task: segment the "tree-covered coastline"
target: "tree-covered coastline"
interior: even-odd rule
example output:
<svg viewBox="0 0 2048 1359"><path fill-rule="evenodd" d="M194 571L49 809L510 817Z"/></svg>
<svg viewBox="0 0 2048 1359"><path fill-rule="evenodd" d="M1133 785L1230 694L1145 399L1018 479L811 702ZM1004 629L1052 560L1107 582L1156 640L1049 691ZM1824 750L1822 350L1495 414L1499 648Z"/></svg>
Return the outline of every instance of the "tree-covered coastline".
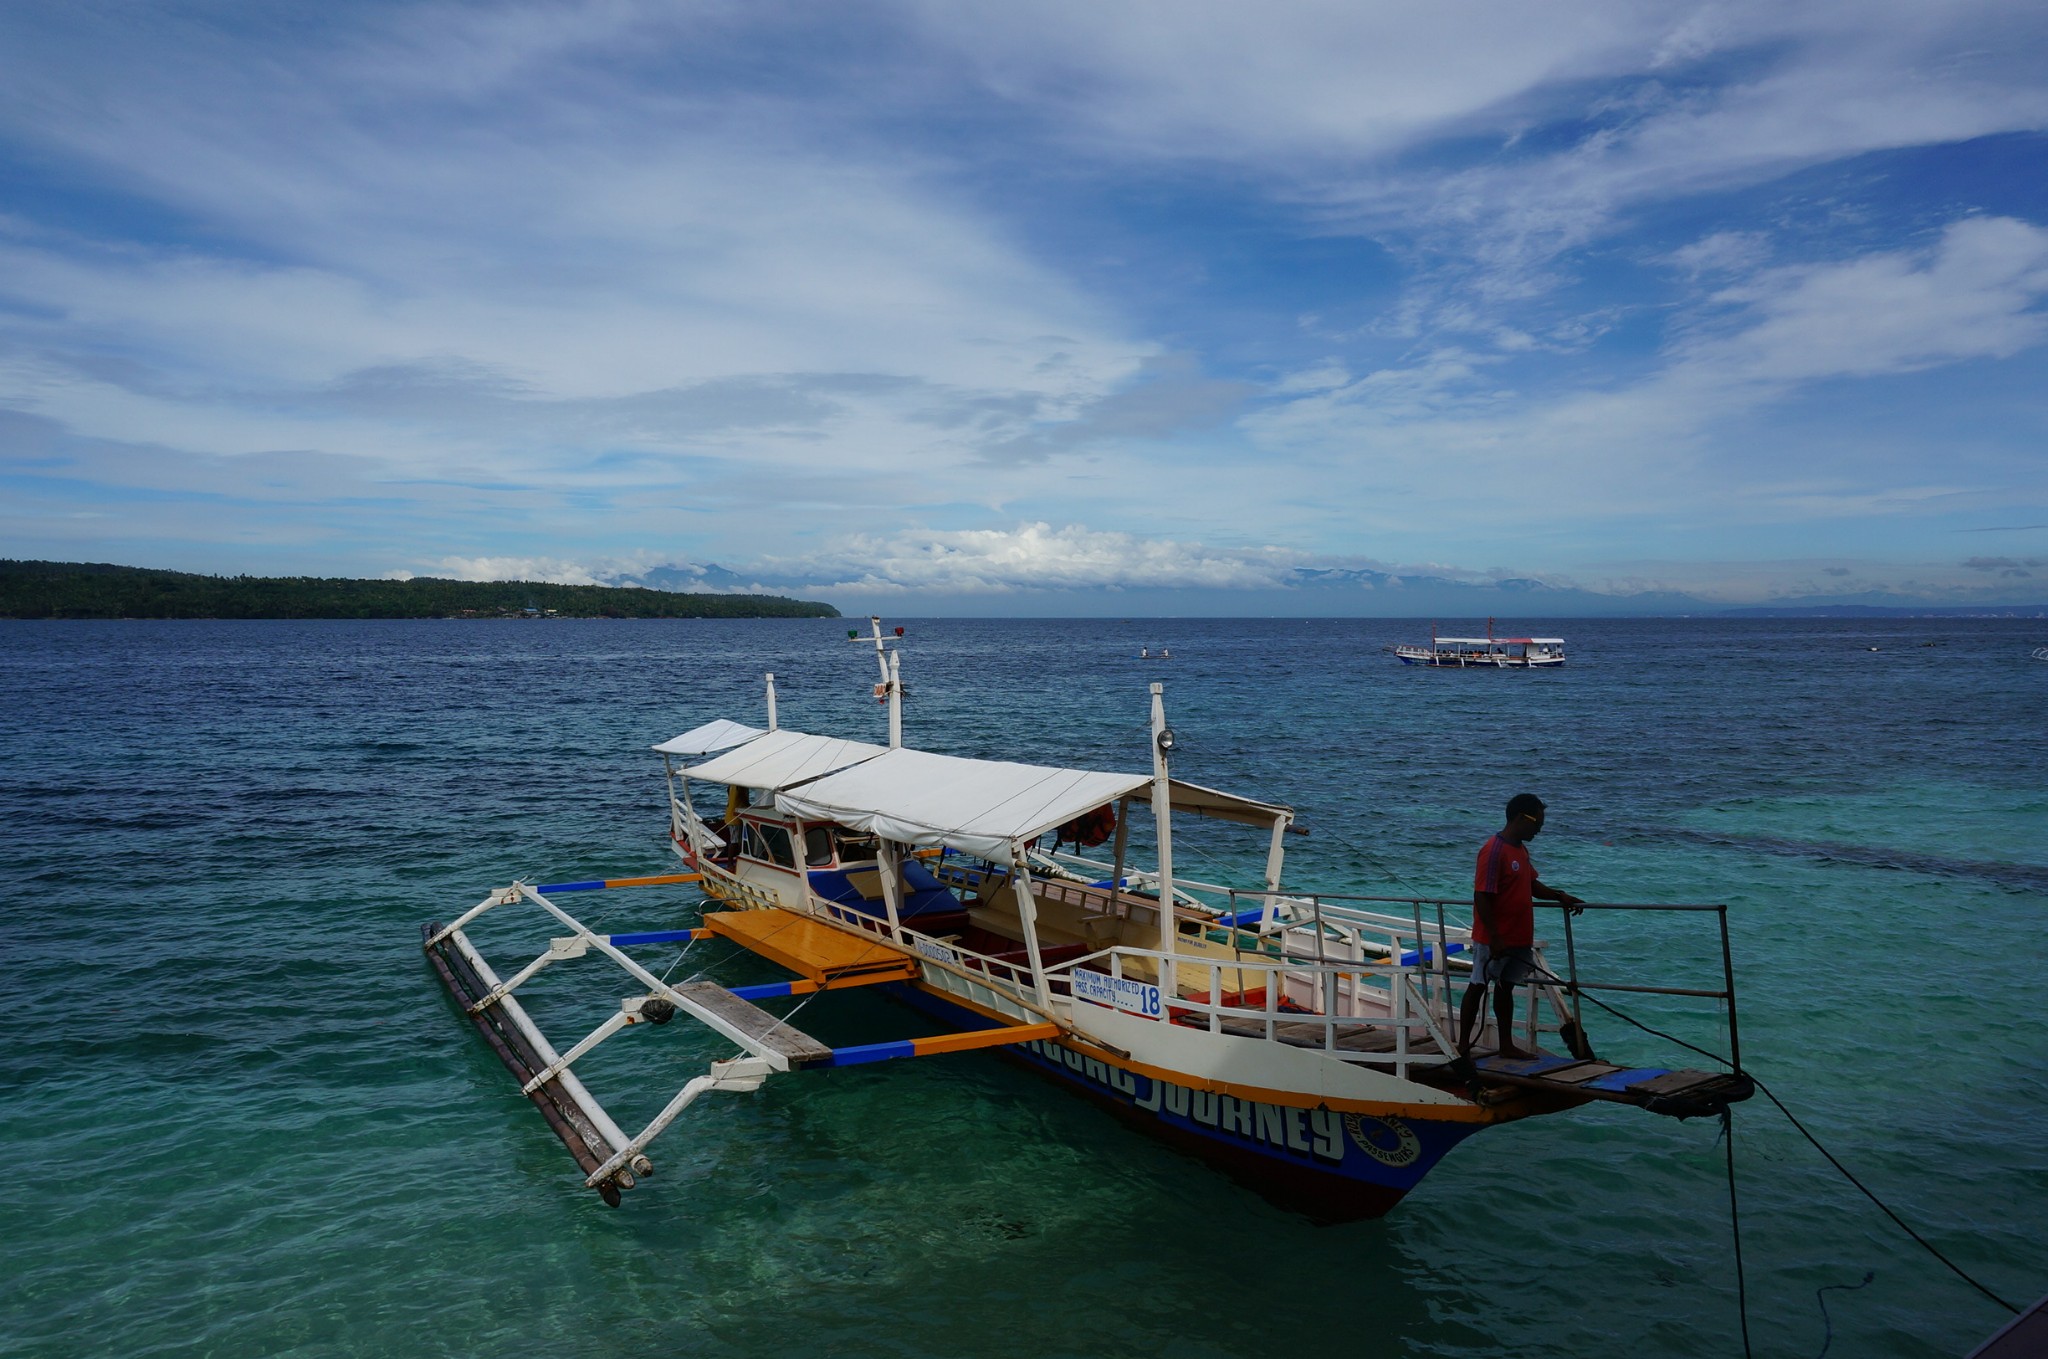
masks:
<svg viewBox="0 0 2048 1359"><path fill-rule="evenodd" d="M525 582L476 582L434 578L401 580L301 577L216 576L106 564L0 559L0 619L376 619L542 617L694 618L839 617L838 610L827 604L773 596L681 593L660 590Z"/></svg>

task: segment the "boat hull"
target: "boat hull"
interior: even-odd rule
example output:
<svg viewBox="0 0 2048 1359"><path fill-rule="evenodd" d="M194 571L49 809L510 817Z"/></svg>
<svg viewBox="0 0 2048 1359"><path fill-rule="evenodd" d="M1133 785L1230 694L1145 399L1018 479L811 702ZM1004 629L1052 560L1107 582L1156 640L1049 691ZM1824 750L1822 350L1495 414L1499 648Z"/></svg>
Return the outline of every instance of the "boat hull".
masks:
<svg viewBox="0 0 2048 1359"><path fill-rule="evenodd" d="M1542 658L1532 660L1515 657L1500 658L1487 656L1462 658L1441 656L1415 656L1395 653L1402 664L1432 668L1477 669L1545 669L1562 667L1565 662L1564 657Z"/></svg>
<svg viewBox="0 0 2048 1359"><path fill-rule="evenodd" d="M1093 1100L1139 1130L1212 1165L1275 1204L1321 1222L1363 1221L1385 1215L1455 1146L1486 1123L1416 1118L1412 1113L1269 1105L1157 1078L1124 1065L1098 1049L1044 1039L997 1049L998 1054ZM953 1028L989 1028L989 1019L911 983L895 983L882 988L897 999Z"/></svg>

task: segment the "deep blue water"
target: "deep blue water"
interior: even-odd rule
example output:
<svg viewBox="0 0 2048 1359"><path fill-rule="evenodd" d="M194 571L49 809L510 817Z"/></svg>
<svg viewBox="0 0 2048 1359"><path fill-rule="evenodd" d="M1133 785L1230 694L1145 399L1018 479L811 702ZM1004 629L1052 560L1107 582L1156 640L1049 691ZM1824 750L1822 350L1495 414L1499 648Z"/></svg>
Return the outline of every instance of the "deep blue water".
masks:
<svg viewBox="0 0 2048 1359"><path fill-rule="evenodd" d="M0 814L4 814L6 1115L0 1121L0 1352L11 1354L1126 1355L1724 1355L1740 1353L1726 1183L1716 1128L1602 1106L1491 1130L1465 1144L1385 1221L1315 1228L993 1056L974 1054L780 1078L755 1095L712 1095L655 1145L660 1174L607 1210L432 980L417 935L506 882L665 872L658 741L714 715L760 720L760 672L777 672L784 725L882 738L871 656L836 622L0 623ZM1571 640L1569 668L1535 675L1418 672L1379 652L1427 628L1376 620L938 621L907 624L908 741L951 753L1145 769L1146 681L1164 679L1183 778L1292 804L1311 835L1290 842L1289 885L1458 896L1508 794L1530 788L1551 804L1538 855L1546 879L1595 900L1729 903L1747 1061L1852 1168L1964 1268L2020 1304L2048 1289L2048 1069L2038 945L2048 904L2048 665L2028 660L2044 625L2006 621L1515 621ZM2003 1315L1908 1242L1758 1099L1735 1118L1755 1352L1812 1356L1823 1342L1814 1289L1877 1275L1872 1288L1829 1294L1836 1356L1961 1355ZM1695 921L1604 915L1581 926L1582 963L1633 981L1712 979L1719 950ZM676 1025L628 1031L578 1069L633 1127L716 1052ZM537 981L534 1003L565 1043L624 994L607 964L582 962ZM802 1026L832 1042L869 1041L922 1030L886 1002L854 992L809 1007ZM695 903L682 888L583 897L591 917L617 929L685 924ZM1184 875L1255 874L1263 837L1228 829L1176 842ZM1591 1023L1604 1055L1667 1062L1675 1055L1615 1021ZM1711 1046L1726 1039L1705 1014L1650 1002L1627 1007ZM508 922L478 931L501 962L538 949L549 931ZM727 983L770 978L764 964L707 953L687 961Z"/></svg>

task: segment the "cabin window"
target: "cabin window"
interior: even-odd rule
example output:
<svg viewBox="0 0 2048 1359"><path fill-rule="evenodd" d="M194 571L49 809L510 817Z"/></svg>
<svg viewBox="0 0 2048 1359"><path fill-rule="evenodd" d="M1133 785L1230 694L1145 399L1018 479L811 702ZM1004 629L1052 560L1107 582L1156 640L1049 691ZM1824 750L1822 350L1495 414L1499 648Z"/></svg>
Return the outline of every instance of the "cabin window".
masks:
<svg viewBox="0 0 2048 1359"><path fill-rule="evenodd" d="M784 867L794 867L789 834L787 829L779 825L748 821L743 824L743 852L749 857L772 862Z"/></svg>
<svg viewBox="0 0 2048 1359"><path fill-rule="evenodd" d="M804 835L806 862L809 867L830 867L834 861L833 837L829 827L814 826L807 829Z"/></svg>

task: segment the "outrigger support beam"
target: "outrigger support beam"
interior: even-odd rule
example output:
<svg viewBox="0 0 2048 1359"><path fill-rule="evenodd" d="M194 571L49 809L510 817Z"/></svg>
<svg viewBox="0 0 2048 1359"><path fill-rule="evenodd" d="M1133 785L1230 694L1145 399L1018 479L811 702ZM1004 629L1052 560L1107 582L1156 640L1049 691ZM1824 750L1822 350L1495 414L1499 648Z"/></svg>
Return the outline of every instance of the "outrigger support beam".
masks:
<svg viewBox="0 0 2048 1359"><path fill-rule="evenodd" d="M713 914L705 927L634 934L598 934L565 913L544 895L545 890L588 890L649 882L630 879L531 887L519 882L493 894L450 926L424 925L422 946L447 988L569 1150L591 1186L613 1207L640 1176L653 1174L644 1149L695 1101L709 1091L752 1092L771 1074L815 1067L850 1066L1056 1038L1063 1032L1055 1022L1028 1022L952 1034L831 1048L754 1004L757 1000L907 980L919 965L908 957L871 961L857 955L840 968L786 981L729 989L701 979L671 986L619 951L620 946L689 940L736 933L730 916ZM573 1074L575 1062L628 1026L665 1023L683 1013L740 1046L743 1056L712 1062L708 1073L689 1080L643 1130L630 1138L608 1115ZM618 1010L565 1052L558 1053L529 1018L514 994L522 984L556 961L585 956L594 950L608 956L648 989L620 1000ZM501 981L460 928L493 907L531 900L572 931L507 980Z"/></svg>
<svg viewBox="0 0 2048 1359"><path fill-rule="evenodd" d="M456 1003L462 1008L585 1173L595 1170L627 1140L571 1073L563 1072L561 1079L534 1086L533 1077L559 1059L509 993L499 1005L485 1007L477 1003L498 985L473 948L455 946L460 932L430 924L423 927L424 951ZM652 1173L643 1156L596 1187L607 1203L616 1206L622 1189L634 1186L634 1175Z"/></svg>

